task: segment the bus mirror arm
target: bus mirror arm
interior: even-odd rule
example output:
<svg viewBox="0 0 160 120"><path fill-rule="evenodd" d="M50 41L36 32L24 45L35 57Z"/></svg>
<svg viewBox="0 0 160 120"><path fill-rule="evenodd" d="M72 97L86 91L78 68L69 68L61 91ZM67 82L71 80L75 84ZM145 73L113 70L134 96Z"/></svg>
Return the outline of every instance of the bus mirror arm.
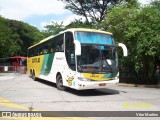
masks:
<svg viewBox="0 0 160 120"><path fill-rule="evenodd" d="M75 48L75 54L78 56L82 55L81 54L81 45L79 41L78 40L74 40Z"/></svg>
<svg viewBox="0 0 160 120"><path fill-rule="evenodd" d="M118 45L117 46L122 48L123 50L123 56L128 56L128 51L126 46L122 43L118 43Z"/></svg>

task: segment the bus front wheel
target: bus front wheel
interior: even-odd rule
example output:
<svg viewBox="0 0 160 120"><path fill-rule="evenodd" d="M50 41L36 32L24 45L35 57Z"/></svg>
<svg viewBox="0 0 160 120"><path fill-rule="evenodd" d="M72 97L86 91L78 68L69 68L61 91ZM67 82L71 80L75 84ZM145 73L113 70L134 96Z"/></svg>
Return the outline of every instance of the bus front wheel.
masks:
<svg viewBox="0 0 160 120"><path fill-rule="evenodd" d="M58 90L63 90L63 91L67 89L65 88L67 87L63 86L63 80L61 76L62 75L58 75L56 79L56 85Z"/></svg>

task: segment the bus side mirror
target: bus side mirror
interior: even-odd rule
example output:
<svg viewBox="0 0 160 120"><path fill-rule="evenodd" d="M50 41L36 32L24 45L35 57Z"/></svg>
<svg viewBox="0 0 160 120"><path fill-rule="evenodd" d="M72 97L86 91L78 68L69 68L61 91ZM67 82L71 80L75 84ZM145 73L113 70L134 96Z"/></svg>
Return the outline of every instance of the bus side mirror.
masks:
<svg viewBox="0 0 160 120"><path fill-rule="evenodd" d="M81 54L81 45L79 41L78 40L74 40L75 48L75 54L78 56L82 55Z"/></svg>
<svg viewBox="0 0 160 120"><path fill-rule="evenodd" d="M122 43L118 43L118 46L122 48L123 50L123 56L128 56L128 51L126 46Z"/></svg>

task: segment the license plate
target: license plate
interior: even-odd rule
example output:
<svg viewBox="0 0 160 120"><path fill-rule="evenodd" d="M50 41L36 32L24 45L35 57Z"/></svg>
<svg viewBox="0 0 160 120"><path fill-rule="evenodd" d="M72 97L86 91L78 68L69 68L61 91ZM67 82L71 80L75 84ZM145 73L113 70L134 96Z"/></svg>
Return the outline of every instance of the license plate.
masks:
<svg viewBox="0 0 160 120"><path fill-rule="evenodd" d="M106 86L106 83L100 83L99 86Z"/></svg>

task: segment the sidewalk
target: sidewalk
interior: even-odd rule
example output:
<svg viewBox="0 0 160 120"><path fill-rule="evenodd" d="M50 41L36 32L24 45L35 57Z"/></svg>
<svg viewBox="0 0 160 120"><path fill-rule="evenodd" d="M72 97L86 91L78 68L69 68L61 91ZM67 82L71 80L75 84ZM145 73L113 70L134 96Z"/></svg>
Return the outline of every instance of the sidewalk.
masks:
<svg viewBox="0 0 160 120"><path fill-rule="evenodd" d="M3 80L7 80L14 79L16 75L15 73L0 73L0 81Z"/></svg>
<svg viewBox="0 0 160 120"><path fill-rule="evenodd" d="M119 83L118 86L132 87L141 87L154 88L160 88L160 85L145 85L131 84L123 83Z"/></svg>

